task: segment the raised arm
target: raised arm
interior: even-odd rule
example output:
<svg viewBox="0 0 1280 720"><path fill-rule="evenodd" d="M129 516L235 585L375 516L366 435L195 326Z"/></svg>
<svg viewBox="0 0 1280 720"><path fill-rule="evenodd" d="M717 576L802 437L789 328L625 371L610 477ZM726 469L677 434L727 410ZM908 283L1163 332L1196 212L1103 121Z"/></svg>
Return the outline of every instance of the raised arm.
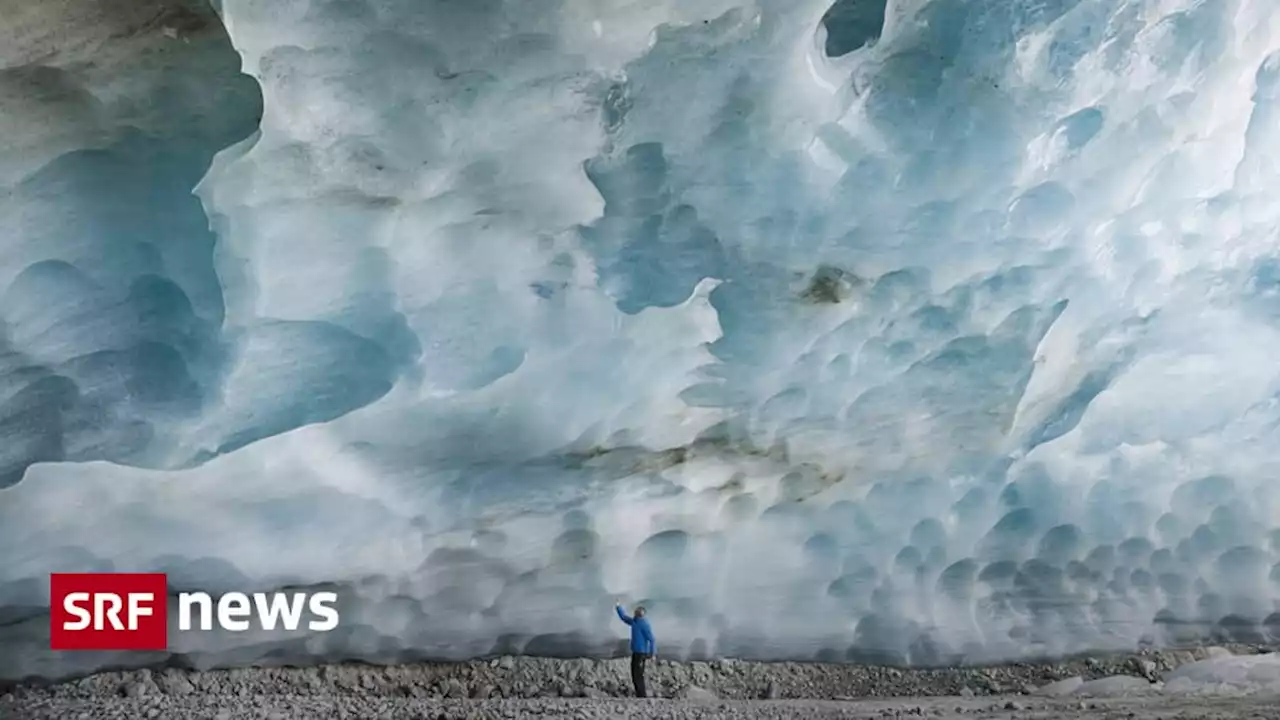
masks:
<svg viewBox="0 0 1280 720"><path fill-rule="evenodd" d="M621 605L620 604L615 607L618 616L621 621L630 626L633 622L633 619L626 615Z"/></svg>

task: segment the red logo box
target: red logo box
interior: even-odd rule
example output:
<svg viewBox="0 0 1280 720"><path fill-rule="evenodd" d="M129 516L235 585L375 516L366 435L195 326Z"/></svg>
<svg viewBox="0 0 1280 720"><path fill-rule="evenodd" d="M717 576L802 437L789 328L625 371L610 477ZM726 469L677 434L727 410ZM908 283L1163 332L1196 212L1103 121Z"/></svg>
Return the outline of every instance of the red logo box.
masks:
<svg viewBox="0 0 1280 720"><path fill-rule="evenodd" d="M164 573L56 573L50 575L50 648L54 650L164 650L167 646L167 579Z"/></svg>

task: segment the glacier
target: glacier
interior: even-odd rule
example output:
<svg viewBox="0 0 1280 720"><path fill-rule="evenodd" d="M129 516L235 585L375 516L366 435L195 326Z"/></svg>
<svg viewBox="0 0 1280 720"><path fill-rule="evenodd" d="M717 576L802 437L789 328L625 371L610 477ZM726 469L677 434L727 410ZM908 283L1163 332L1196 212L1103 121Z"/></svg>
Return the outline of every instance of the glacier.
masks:
<svg viewBox="0 0 1280 720"><path fill-rule="evenodd" d="M53 677L164 661L202 667L336 660L461 659L499 653L600 656L618 650L614 599L647 604L665 654L938 665L1214 641L1280 640L1280 365L1280 128L1280 14L1268 0L591 0L138 0L0 1L0 589L0 678ZM167 571L174 589L217 592L321 585L342 595L343 628L323 635L176 634L169 653L53 653L47 649L48 572Z"/></svg>

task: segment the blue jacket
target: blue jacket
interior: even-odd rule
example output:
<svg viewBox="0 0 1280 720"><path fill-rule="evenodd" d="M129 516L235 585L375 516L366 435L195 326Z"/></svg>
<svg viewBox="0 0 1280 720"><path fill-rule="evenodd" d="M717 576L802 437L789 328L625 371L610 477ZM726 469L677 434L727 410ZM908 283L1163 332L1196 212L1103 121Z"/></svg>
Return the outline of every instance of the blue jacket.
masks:
<svg viewBox="0 0 1280 720"><path fill-rule="evenodd" d="M647 619L643 617L635 618L627 616L621 607L617 607L616 611L620 620L631 627L630 648L633 653L652 655L656 652L656 644L652 630Z"/></svg>

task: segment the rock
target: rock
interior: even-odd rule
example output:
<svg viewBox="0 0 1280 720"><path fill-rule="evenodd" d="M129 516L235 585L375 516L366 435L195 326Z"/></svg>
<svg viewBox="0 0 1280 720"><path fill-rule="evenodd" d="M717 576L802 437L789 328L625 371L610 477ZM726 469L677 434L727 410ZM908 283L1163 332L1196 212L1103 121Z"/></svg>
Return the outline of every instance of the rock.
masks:
<svg viewBox="0 0 1280 720"><path fill-rule="evenodd" d="M319 673L316 668L307 668L300 671L298 676L303 684L312 689L319 689L323 683Z"/></svg>
<svg viewBox="0 0 1280 720"><path fill-rule="evenodd" d="M1016 702L1011 700L1004 705L1004 709L1009 710L1018 711L1023 709L1022 705Z"/></svg>
<svg viewBox="0 0 1280 720"><path fill-rule="evenodd" d="M1234 655L1231 651L1225 648L1217 646L1212 646L1204 649L1204 654L1207 659L1215 659L1227 657L1233 657Z"/></svg>
<svg viewBox="0 0 1280 720"><path fill-rule="evenodd" d="M583 690L583 697L590 699L603 699L609 697L609 694L599 689L590 687Z"/></svg>
<svg viewBox="0 0 1280 720"><path fill-rule="evenodd" d="M975 692L969 686L963 686L959 692L959 696L966 698L972 698L975 696Z"/></svg>
<svg viewBox="0 0 1280 720"><path fill-rule="evenodd" d="M177 671L170 671L161 675L157 683L158 687L165 693L171 695L186 695L192 693L195 689L184 673Z"/></svg>
<svg viewBox="0 0 1280 720"><path fill-rule="evenodd" d="M128 698L135 699L140 698L147 694L148 688L146 684L136 681L131 681L123 684L120 688L120 694Z"/></svg>
<svg viewBox="0 0 1280 720"><path fill-rule="evenodd" d="M515 664L515 660L510 656L504 656L498 660L498 668L505 670L510 670L514 668Z"/></svg>
<svg viewBox="0 0 1280 720"><path fill-rule="evenodd" d="M478 699L488 699L494 694L495 688L490 685L480 685L482 686L477 686L473 694L473 698Z"/></svg>
<svg viewBox="0 0 1280 720"><path fill-rule="evenodd" d="M688 685L677 695L681 699L700 702L711 702L719 699L715 693L695 685Z"/></svg>
<svg viewBox="0 0 1280 720"><path fill-rule="evenodd" d="M1044 685L1033 691L1033 694L1046 697L1062 697L1076 692L1080 687L1084 685L1084 680L1079 676L1075 676Z"/></svg>
<svg viewBox="0 0 1280 720"><path fill-rule="evenodd" d="M773 700L781 698L781 692L779 687L775 681L770 681L766 689L764 696L765 699Z"/></svg>

